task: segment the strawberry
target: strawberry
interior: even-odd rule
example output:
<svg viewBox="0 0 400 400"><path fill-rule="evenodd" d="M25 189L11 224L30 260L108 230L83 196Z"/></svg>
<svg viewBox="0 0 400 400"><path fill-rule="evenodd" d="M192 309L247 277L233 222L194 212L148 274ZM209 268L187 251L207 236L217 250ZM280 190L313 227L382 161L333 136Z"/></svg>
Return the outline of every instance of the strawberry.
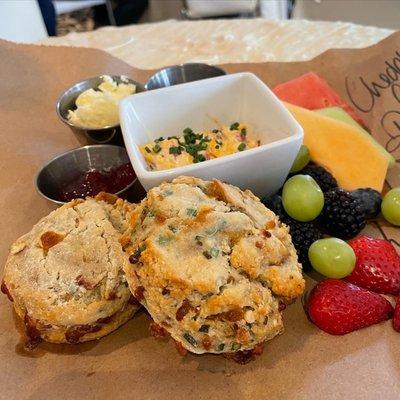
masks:
<svg viewBox="0 0 400 400"><path fill-rule="evenodd" d="M313 323L326 332L335 335L341 335L387 320L393 315L393 308L389 301L377 294L356 286L345 281L334 279L326 279L315 286L311 292L307 304L307 309L309 317Z"/></svg>
<svg viewBox="0 0 400 400"><path fill-rule="evenodd" d="M396 331L400 332L400 295L397 299L394 313L393 322L393 327Z"/></svg>
<svg viewBox="0 0 400 400"><path fill-rule="evenodd" d="M356 264L354 270L345 279L350 282L361 287L380 293L396 295L400 293L400 258L394 247L389 241L381 239L376 239L365 236L360 236L348 242L355 252L356 258Z"/></svg>

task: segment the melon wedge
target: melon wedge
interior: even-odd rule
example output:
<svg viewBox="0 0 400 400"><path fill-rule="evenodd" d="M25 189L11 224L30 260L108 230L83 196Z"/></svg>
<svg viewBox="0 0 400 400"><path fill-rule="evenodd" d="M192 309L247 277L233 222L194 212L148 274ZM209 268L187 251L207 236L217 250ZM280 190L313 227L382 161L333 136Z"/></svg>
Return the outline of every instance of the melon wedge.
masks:
<svg viewBox="0 0 400 400"><path fill-rule="evenodd" d="M320 114L349 124L359 129L365 136L369 140L383 153L388 160L389 164L389 168L392 168L396 162L394 157L377 141L360 125L347 113L343 109L339 107L326 107L328 108L323 108L315 111Z"/></svg>
<svg viewBox="0 0 400 400"><path fill-rule="evenodd" d="M384 184L388 166L388 159L376 146L371 143L359 129L346 123L329 118L312 111L286 103L288 109L304 129L304 144L309 148L311 159L331 172L338 182L339 186L349 191L369 187L381 192Z"/></svg>
<svg viewBox="0 0 400 400"><path fill-rule="evenodd" d="M309 72L284 83L280 84L273 88L273 91L280 100L311 110L319 109L323 108L336 106L341 108L349 114L359 123L364 126L364 123L362 119L348 103L342 99L328 83L328 82L313 72Z"/></svg>

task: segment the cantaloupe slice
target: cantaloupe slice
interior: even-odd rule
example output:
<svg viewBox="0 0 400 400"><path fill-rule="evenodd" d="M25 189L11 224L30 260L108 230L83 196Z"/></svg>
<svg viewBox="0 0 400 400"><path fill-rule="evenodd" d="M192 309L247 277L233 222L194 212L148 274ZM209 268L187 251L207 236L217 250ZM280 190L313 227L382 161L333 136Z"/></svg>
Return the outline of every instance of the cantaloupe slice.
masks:
<svg viewBox="0 0 400 400"><path fill-rule="evenodd" d="M319 114L303 108L286 103L288 109L304 129L304 144L309 148L311 159L331 172L338 182L339 186L347 190L352 190L369 187L382 192L388 166L388 160L382 152L368 140L360 130L350 125Z"/></svg>
<svg viewBox="0 0 400 400"><path fill-rule="evenodd" d="M339 107L329 107L320 109L314 111L328 117L344 122L358 128L364 135L367 139L371 141L374 145L378 147L381 152L385 155L389 162L389 168L394 167L396 163L395 159L380 143L376 141L372 135L368 132L359 124L347 113L343 109Z"/></svg>

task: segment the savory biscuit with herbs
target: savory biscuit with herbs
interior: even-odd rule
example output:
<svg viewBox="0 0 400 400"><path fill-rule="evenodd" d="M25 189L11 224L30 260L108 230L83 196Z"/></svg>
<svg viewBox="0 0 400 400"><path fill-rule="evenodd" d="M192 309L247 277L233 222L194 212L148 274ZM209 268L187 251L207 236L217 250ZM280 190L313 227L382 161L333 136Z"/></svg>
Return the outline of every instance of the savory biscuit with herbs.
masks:
<svg viewBox="0 0 400 400"><path fill-rule="evenodd" d="M126 228L126 217L132 206L113 195L101 194L94 199L74 200L64 205L39 221L30 232L21 237L12 245L10 254L6 263L2 289L13 303L15 310L25 323L27 334L32 343L42 340L57 343L77 343L99 338L113 331L132 317L139 305L132 297L126 282L122 267L129 261L121 246L121 234Z"/></svg>
<svg viewBox="0 0 400 400"><path fill-rule="evenodd" d="M195 353L233 353L232 357L242 363L260 352L263 343L284 331L281 312L285 303L291 302L303 293L304 281L301 268L287 227L249 191L242 191L236 187L215 180L211 182L189 177L179 177L171 183L164 183L152 189L130 217L131 232L125 242L131 241L131 245L124 249L130 254L130 264L124 264L126 278L133 294L146 308L156 323L151 327L156 336L168 332L177 343L178 349Z"/></svg>

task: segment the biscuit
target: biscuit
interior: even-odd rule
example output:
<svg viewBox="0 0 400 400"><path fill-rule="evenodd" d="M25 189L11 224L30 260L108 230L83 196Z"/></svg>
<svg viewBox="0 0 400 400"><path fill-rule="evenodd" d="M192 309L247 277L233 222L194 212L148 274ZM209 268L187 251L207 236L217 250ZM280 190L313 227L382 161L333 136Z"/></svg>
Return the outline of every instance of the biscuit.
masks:
<svg viewBox="0 0 400 400"><path fill-rule="evenodd" d="M102 194L93 199L75 200L64 205L39 221L30 232L19 238L12 246L5 267L2 289L12 301L16 312L24 321L28 337L33 341L43 340L55 343L77 343L99 338L113 331L132 317L140 305L132 297L126 282L122 267L128 262L120 241L122 232L127 228L126 220L131 208L129 204L113 195Z"/></svg>
<svg viewBox="0 0 400 400"><path fill-rule="evenodd" d="M130 254L130 264L124 264L126 278L133 294L148 311L158 327L157 332L167 331L177 343L179 349L197 353L237 353L241 356L259 352L263 342L271 339L283 331L282 312L285 303L291 302L303 293L305 284L288 228L249 191L242 191L236 187L215 180L211 182L189 177L180 177L169 183L164 183L150 190L146 198L134 210L129 219L131 242L124 250Z"/></svg>

